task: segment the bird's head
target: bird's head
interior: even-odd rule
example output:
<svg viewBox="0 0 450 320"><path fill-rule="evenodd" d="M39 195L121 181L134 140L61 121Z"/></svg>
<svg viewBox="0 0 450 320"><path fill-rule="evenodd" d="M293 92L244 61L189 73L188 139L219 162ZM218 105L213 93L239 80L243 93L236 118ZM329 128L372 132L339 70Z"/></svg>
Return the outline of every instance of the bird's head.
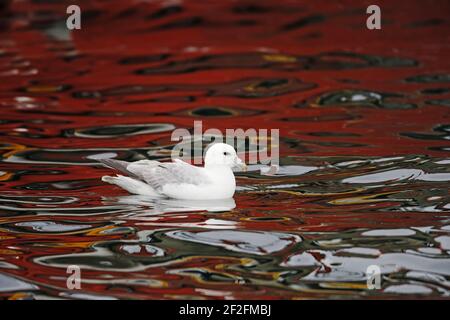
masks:
<svg viewBox="0 0 450 320"><path fill-rule="evenodd" d="M237 168L242 170L246 170L246 166L244 162L238 157L236 152L234 148L228 144L222 143L216 143L208 147L206 151L205 158L205 167L216 165L224 165L230 168Z"/></svg>

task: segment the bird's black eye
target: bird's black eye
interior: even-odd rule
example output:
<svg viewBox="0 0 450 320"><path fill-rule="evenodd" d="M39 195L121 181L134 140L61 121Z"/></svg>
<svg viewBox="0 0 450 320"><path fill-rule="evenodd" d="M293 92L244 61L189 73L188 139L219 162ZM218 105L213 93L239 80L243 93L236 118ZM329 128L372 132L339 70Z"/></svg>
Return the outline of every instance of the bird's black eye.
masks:
<svg viewBox="0 0 450 320"><path fill-rule="evenodd" d="M230 154L227 152L223 152L224 153L222 154L226 156Z"/></svg>

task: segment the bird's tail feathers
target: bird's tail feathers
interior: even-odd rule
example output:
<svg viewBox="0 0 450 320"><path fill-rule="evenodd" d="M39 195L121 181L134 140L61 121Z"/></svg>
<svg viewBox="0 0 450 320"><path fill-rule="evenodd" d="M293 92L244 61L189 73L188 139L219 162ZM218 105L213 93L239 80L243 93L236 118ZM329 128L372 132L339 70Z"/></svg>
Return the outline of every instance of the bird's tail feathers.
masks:
<svg viewBox="0 0 450 320"><path fill-rule="evenodd" d="M120 187L133 194L150 196L155 197L161 197L161 195L154 190L151 186L142 181L133 178L120 175L114 176L103 176L102 181L119 186Z"/></svg>

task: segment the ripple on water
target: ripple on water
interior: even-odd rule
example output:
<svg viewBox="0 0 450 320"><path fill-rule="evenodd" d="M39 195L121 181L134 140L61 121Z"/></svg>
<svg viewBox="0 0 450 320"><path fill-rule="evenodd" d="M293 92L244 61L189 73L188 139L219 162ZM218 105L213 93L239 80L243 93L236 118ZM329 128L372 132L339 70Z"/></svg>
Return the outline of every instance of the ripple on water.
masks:
<svg viewBox="0 0 450 320"><path fill-rule="evenodd" d="M35 231L40 232L48 232L52 233L63 232L76 231L86 229L93 227L90 225L64 224L58 223L51 221L34 221L32 222L22 222L14 224L20 227L30 228Z"/></svg>
<svg viewBox="0 0 450 320"><path fill-rule="evenodd" d="M215 246L219 246L232 251L241 252L250 254L263 255L271 254L282 250L302 240L298 235L269 232L251 232L232 230L221 230L219 231L190 232L186 231L171 231L167 233L168 236L179 240L200 243Z"/></svg>
<svg viewBox="0 0 450 320"><path fill-rule="evenodd" d="M383 93L361 90L345 90L343 91L329 92L322 95L317 99L317 104L320 106L356 106L371 107L387 109L412 109L417 107L416 105L400 101L405 97L400 94Z"/></svg>
<svg viewBox="0 0 450 320"><path fill-rule="evenodd" d="M450 74L439 73L437 74L425 74L417 75L410 77L409 77L404 80L408 82L427 83L445 83L450 82Z"/></svg>
<svg viewBox="0 0 450 320"><path fill-rule="evenodd" d="M403 284L401 285L392 285L383 290L384 293L406 294L415 294L424 295L432 293L433 291L432 289L424 285Z"/></svg>
<svg viewBox="0 0 450 320"><path fill-rule="evenodd" d="M413 230L407 229L374 229L376 230L371 230L363 232L362 235L365 236L378 236L382 237L403 236L411 236L416 234L417 233Z"/></svg>
<svg viewBox="0 0 450 320"><path fill-rule="evenodd" d="M84 138L99 138L99 139L138 135L156 133L165 132L173 130L176 126L169 124L154 123L150 124L126 124L103 126L94 127L68 130L64 133L68 136L72 136Z"/></svg>
<svg viewBox="0 0 450 320"><path fill-rule="evenodd" d="M363 184L367 184L408 180L436 181L450 181L450 173L425 173L424 171L417 169L393 169L395 170L390 170L348 178L344 179L343 183Z"/></svg>
<svg viewBox="0 0 450 320"><path fill-rule="evenodd" d="M0 273L0 292L9 292L20 291L37 290L40 288L39 287L35 285L26 282L18 279L14 277Z"/></svg>

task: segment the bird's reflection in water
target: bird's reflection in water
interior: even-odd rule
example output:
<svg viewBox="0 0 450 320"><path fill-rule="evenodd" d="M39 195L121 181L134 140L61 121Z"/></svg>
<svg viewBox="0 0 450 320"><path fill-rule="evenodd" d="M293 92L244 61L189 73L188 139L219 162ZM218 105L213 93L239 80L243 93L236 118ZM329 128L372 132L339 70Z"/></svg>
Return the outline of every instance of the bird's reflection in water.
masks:
<svg viewBox="0 0 450 320"><path fill-rule="evenodd" d="M165 213L206 211L211 212L223 212L231 210L235 208L236 204L233 198L214 200L183 200L163 198L156 198L140 195L130 195L126 196L108 197L103 197L102 201L105 205L120 204L136 206L139 209L126 215L129 217L133 217L135 218L161 214Z"/></svg>

